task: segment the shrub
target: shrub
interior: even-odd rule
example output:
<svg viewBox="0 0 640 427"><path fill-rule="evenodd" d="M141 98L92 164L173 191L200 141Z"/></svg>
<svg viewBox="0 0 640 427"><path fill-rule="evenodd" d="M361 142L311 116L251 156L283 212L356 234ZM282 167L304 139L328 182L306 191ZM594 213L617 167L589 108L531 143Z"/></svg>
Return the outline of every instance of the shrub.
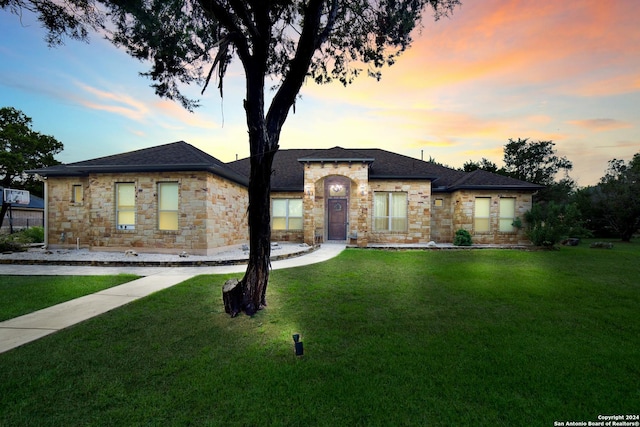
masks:
<svg viewBox="0 0 640 427"><path fill-rule="evenodd" d="M44 242L44 227L31 227L9 235L2 236L0 239L0 251L5 252L10 252L23 251L25 250L24 246L32 243L40 243Z"/></svg>
<svg viewBox="0 0 640 427"><path fill-rule="evenodd" d="M466 230L462 229L460 229L456 231L454 239L453 244L457 246L471 246L472 244L472 239L470 233Z"/></svg>
<svg viewBox="0 0 640 427"><path fill-rule="evenodd" d="M40 243L44 242L44 227L31 227L21 231L25 239L29 241L29 243Z"/></svg>
<svg viewBox="0 0 640 427"><path fill-rule="evenodd" d="M0 239L0 252L15 252L24 251L23 244L12 239L11 236L2 236Z"/></svg>
<svg viewBox="0 0 640 427"><path fill-rule="evenodd" d="M552 202L544 204L536 203L525 215L527 223L527 236L535 246L553 247L564 238L575 237L589 237L589 232L582 225L580 218L580 214L575 204L561 205Z"/></svg>

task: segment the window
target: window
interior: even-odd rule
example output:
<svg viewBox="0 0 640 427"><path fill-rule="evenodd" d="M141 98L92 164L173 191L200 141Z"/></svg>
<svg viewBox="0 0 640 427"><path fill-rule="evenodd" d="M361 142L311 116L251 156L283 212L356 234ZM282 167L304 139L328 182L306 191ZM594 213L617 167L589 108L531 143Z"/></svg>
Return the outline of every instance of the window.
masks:
<svg viewBox="0 0 640 427"><path fill-rule="evenodd" d="M407 231L407 192L376 192L374 195L374 230L379 231Z"/></svg>
<svg viewBox="0 0 640 427"><path fill-rule="evenodd" d="M135 229L136 218L135 201L135 183L116 183L116 227L120 230L131 230Z"/></svg>
<svg viewBox="0 0 640 427"><path fill-rule="evenodd" d="M443 207L444 203L443 204L443 199L439 198L436 198L434 201L434 206L437 207Z"/></svg>
<svg viewBox="0 0 640 427"><path fill-rule="evenodd" d="M82 203L83 199L83 189L82 185L73 185L72 188L72 202L75 203Z"/></svg>
<svg viewBox="0 0 640 427"><path fill-rule="evenodd" d="M158 229L163 230L178 231L178 182L163 182L158 184Z"/></svg>
<svg viewBox="0 0 640 427"><path fill-rule="evenodd" d="M275 230L303 230L303 206L302 199L272 199L272 228Z"/></svg>
<svg viewBox="0 0 640 427"><path fill-rule="evenodd" d="M512 225L515 219L515 206L516 198L500 198L499 213L499 232L513 232L516 230Z"/></svg>
<svg viewBox="0 0 640 427"><path fill-rule="evenodd" d="M474 223L474 232L479 233L485 233L490 231L490 198L481 198L475 198Z"/></svg>

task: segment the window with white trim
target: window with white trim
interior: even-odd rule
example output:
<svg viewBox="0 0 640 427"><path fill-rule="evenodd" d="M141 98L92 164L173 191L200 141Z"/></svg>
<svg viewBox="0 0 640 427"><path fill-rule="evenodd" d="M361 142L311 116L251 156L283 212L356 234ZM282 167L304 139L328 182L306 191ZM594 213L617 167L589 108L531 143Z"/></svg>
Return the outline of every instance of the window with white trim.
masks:
<svg viewBox="0 0 640 427"><path fill-rule="evenodd" d="M135 229L136 219L135 192L135 183L116 183L116 228L120 230L131 230Z"/></svg>
<svg viewBox="0 0 640 427"><path fill-rule="evenodd" d="M516 198L500 198L499 211L499 232L514 232L516 228L512 225L515 219L515 212Z"/></svg>
<svg viewBox="0 0 640 427"><path fill-rule="evenodd" d="M490 231L490 205L491 199L488 197L479 197L475 199L474 214L474 233L486 233Z"/></svg>
<svg viewBox="0 0 640 427"><path fill-rule="evenodd" d="M407 192L374 192L374 231L406 231L408 222L407 215Z"/></svg>
<svg viewBox="0 0 640 427"><path fill-rule="evenodd" d="M272 230L303 230L303 203L302 199L272 199Z"/></svg>
<svg viewBox="0 0 640 427"><path fill-rule="evenodd" d="M178 182L161 182L157 184L158 206L158 230L177 231L178 229L179 204L178 195Z"/></svg>

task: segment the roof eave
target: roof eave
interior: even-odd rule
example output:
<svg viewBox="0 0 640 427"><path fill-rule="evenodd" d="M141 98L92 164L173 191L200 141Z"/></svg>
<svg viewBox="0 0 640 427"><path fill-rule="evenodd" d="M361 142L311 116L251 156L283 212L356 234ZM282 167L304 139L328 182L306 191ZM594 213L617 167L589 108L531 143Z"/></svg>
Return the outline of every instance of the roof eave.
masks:
<svg viewBox="0 0 640 427"><path fill-rule="evenodd" d="M328 163L344 162L349 163L372 163L376 160L373 158L299 158L298 161L302 163L309 163L313 162Z"/></svg>
<svg viewBox="0 0 640 427"><path fill-rule="evenodd" d="M27 173L38 174L46 177L50 176L54 177L71 176L87 176L92 173L125 173L148 172L198 172L196 171L210 172L244 186L248 186L248 179L242 175L215 165L201 164L176 164L174 165L138 165L134 166L126 165L75 166L67 166L61 170L50 171L40 170L28 170Z"/></svg>

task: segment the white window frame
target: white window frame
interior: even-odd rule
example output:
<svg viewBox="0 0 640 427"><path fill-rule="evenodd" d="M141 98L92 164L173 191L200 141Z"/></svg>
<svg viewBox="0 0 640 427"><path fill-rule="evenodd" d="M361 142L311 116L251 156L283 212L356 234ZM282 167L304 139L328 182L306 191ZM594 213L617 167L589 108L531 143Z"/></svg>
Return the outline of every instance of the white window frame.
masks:
<svg viewBox="0 0 640 427"><path fill-rule="evenodd" d="M374 193L373 223L374 231L385 232L406 232L408 228L408 193L400 191L378 191ZM403 208L404 212L394 212L394 208L393 197L403 194L404 198ZM376 204L376 198L386 198L386 210L383 215L379 213ZM403 220L403 227L394 229L394 222L399 220ZM385 225L380 226L381 223Z"/></svg>
<svg viewBox="0 0 640 427"><path fill-rule="evenodd" d="M179 227L179 186L178 182L172 181L165 182L157 182L157 201L158 211L157 209L158 230L163 231L178 231ZM163 188L175 188L175 206L164 206L165 204L162 199ZM172 221L176 226L172 228L162 228L164 221L162 220L163 214L173 214L171 217Z"/></svg>
<svg viewBox="0 0 640 427"><path fill-rule="evenodd" d="M115 200L116 230L135 230L136 226L136 187L134 182L120 182L115 184ZM120 195L120 190L126 186L132 188L133 205L126 205L122 206L120 203L121 196ZM126 214L129 213L133 213L133 222L125 222L121 223L121 214Z"/></svg>
<svg viewBox="0 0 640 427"><path fill-rule="evenodd" d="M271 218L273 230L284 231L298 231L304 229L304 224L303 217L304 213L303 198L273 198L271 203L272 213ZM284 215L275 215L276 211L274 204L284 202ZM295 205L299 205L300 215L292 215L292 209L296 208L293 202L295 202ZM284 220L283 226L278 224ZM299 222L299 228L295 223L295 222Z"/></svg>

